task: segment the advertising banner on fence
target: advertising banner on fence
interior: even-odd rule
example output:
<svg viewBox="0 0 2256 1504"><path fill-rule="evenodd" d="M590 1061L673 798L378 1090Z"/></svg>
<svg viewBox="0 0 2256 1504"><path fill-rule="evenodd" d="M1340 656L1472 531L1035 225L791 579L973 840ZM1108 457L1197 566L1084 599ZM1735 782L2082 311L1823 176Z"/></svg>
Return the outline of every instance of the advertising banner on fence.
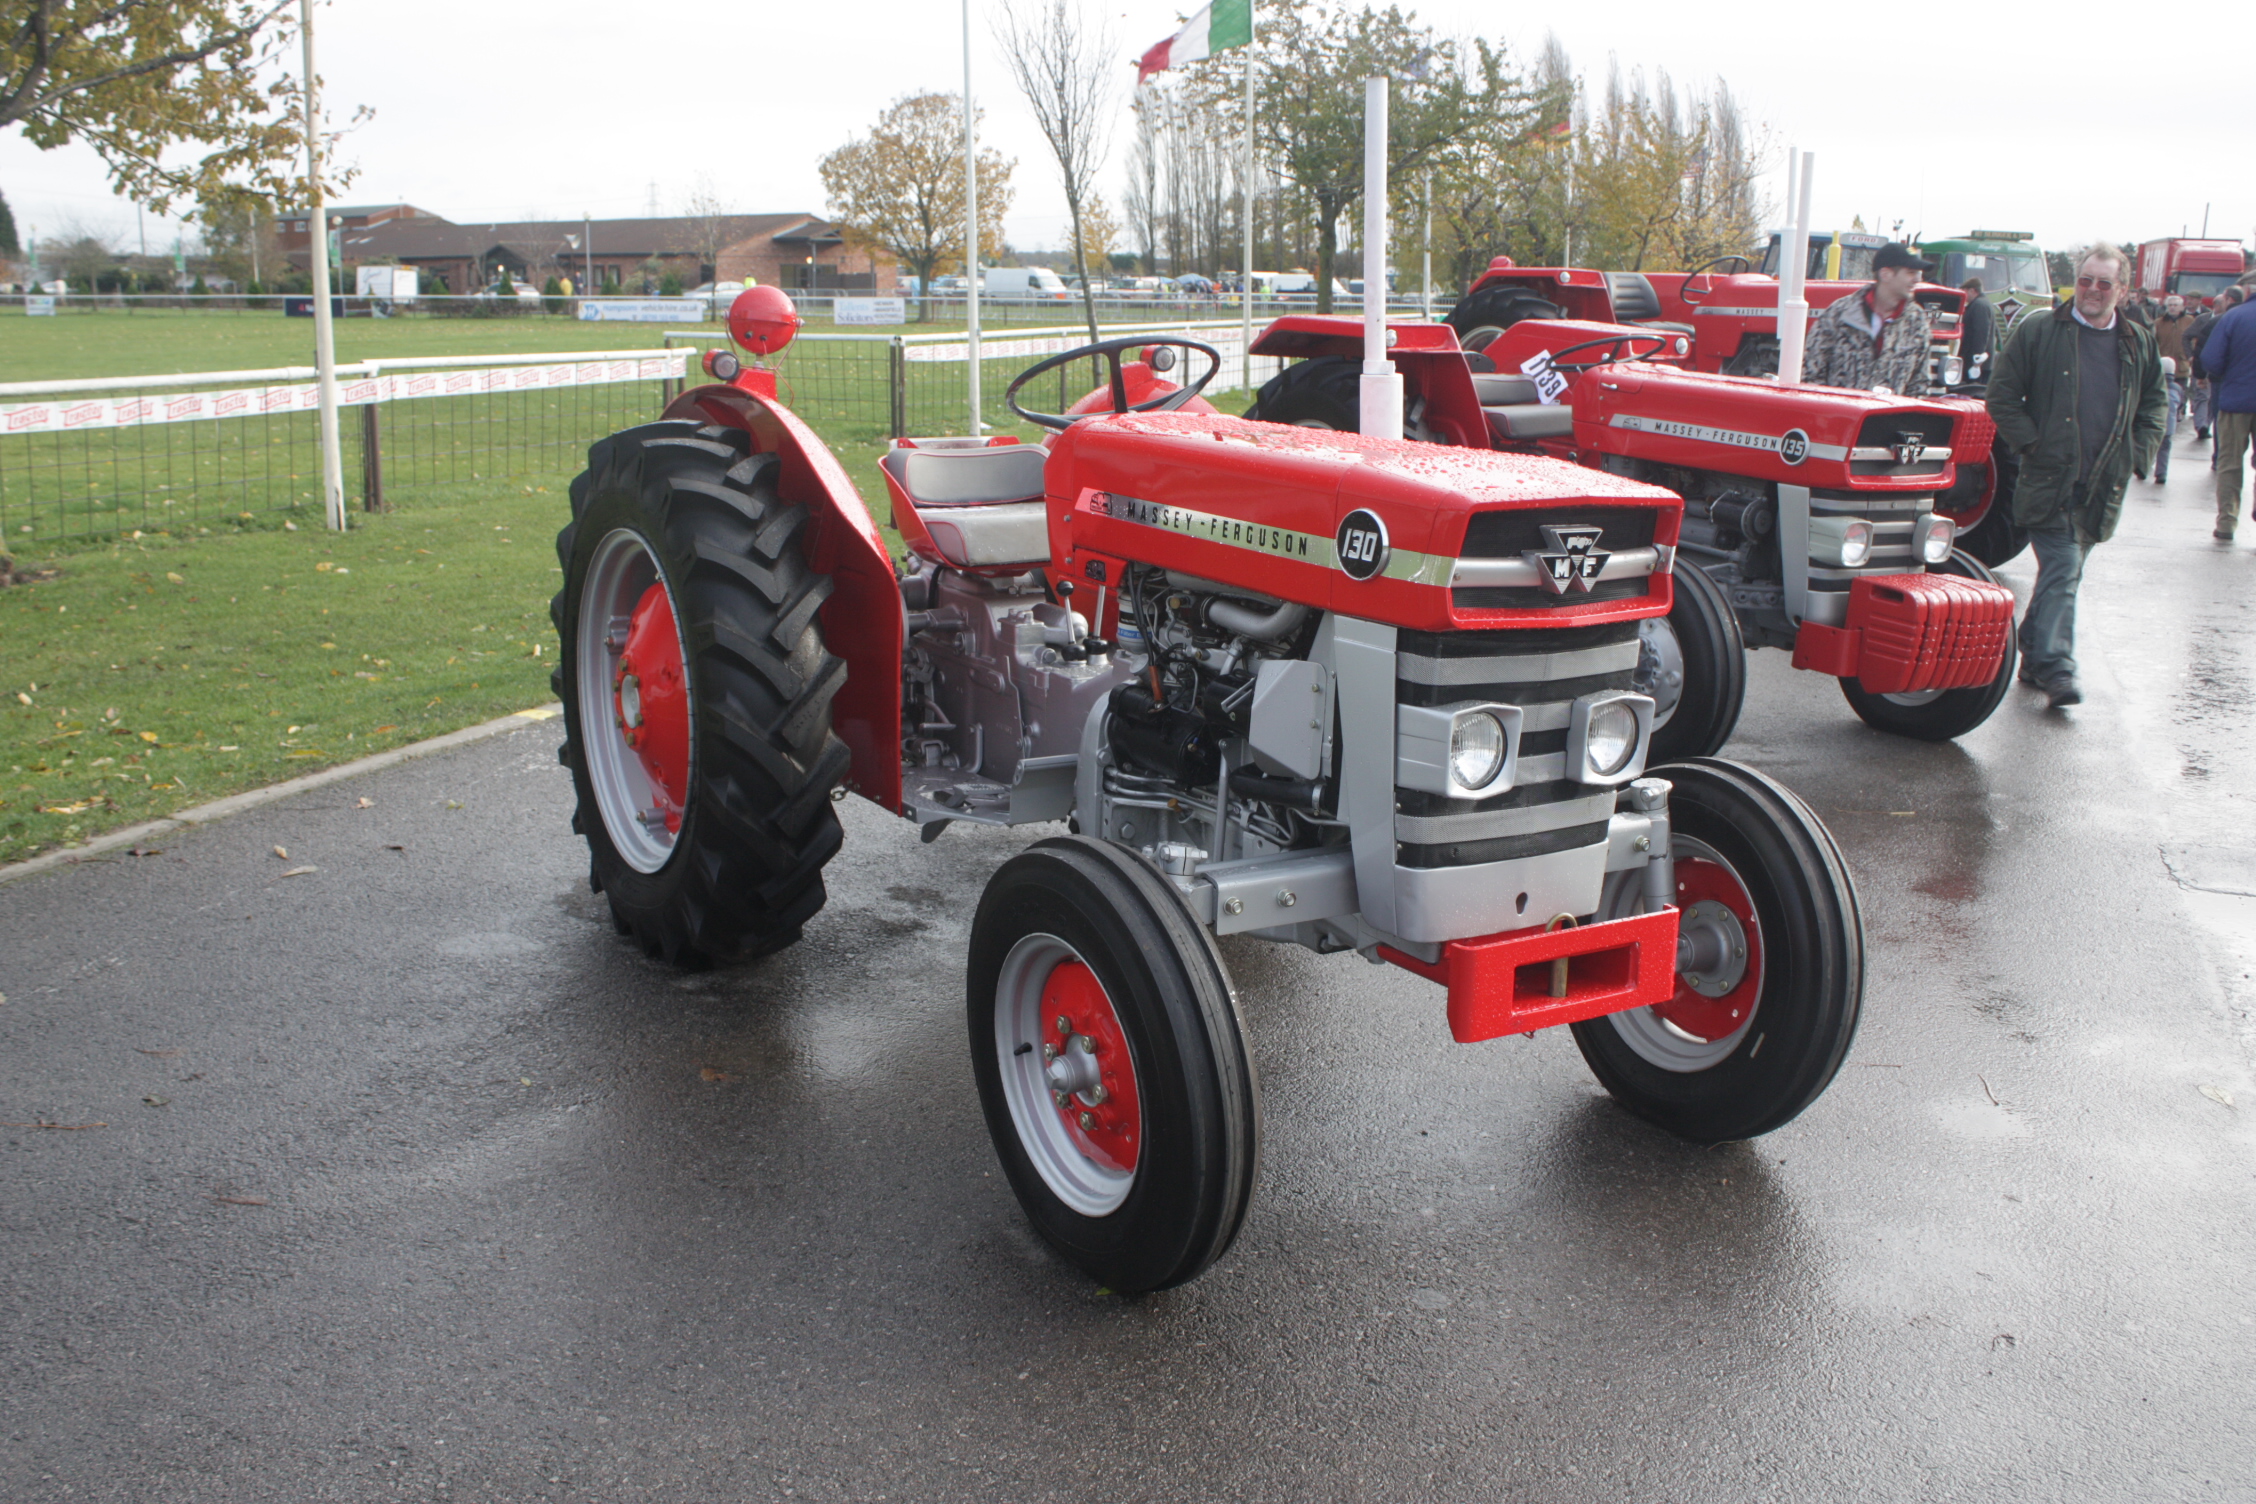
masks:
<svg viewBox="0 0 2256 1504"><path fill-rule="evenodd" d="M906 322L906 300L901 298L873 298L838 298L833 301L833 321L839 325L866 325L897 324Z"/></svg>
<svg viewBox="0 0 2256 1504"><path fill-rule="evenodd" d="M0 435L117 428L317 409L318 386L305 383L205 392L110 398L98 397L0 405ZM339 405L349 406L500 391L587 386L645 380L674 380L684 377L688 351L662 355L563 363L448 370L344 379L339 382Z"/></svg>
<svg viewBox="0 0 2256 1504"><path fill-rule="evenodd" d="M704 299L678 297L642 299L582 299L578 307L578 317L583 321L673 322L703 319L708 311Z"/></svg>
<svg viewBox="0 0 2256 1504"><path fill-rule="evenodd" d="M57 299L53 296L27 295L24 299L24 310L27 316L55 316L57 309Z"/></svg>

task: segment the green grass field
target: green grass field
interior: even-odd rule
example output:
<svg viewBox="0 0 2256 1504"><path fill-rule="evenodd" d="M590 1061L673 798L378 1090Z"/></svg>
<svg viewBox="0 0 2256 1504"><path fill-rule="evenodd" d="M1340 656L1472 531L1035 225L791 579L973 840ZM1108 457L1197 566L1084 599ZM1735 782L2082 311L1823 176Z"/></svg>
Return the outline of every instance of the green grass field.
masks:
<svg viewBox="0 0 2256 1504"><path fill-rule="evenodd" d="M485 433L470 407L418 437L406 409L434 415L471 397L389 404L385 416L388 513L354 513L344 536L321 528L316 454L299 434L271 455L204 454L182 471L200 490L126 498L109 490L123 470L79 457L56 529L11 515L0 556L13 547L17 569L53 577L0 589L0 863L544 702L557 649L546 606L560 579L551 545L588 441L657 413L654 383L586 390L616 394L606 405L512 413ZM310 364L311 324L272 315L95 314L12 322L0 344L0 380L69 379ZM782 395L838 453L897 553L878 461L888 435L884 347L806 342L779 361ZM339 359L655 347L661 326L531 319L339 321ZM912 367L913 431L960 432L961 366ZM1010 419L1000 395L1024 359L984 362L984 411L999 430L1040 435ZM285 469L256 506L234 504L228 489L280 455ZM357 427L347 424L347 492L358 495ZM0 467L0 504L21 478ZM57 438L121 441L130 432Z"/></svg>

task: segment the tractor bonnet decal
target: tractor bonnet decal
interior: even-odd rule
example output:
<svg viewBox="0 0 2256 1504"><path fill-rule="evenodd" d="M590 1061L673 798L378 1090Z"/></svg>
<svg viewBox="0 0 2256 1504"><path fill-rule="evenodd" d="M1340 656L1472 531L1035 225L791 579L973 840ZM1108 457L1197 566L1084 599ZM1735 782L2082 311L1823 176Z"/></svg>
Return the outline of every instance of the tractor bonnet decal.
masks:
<svg viewBox="0 0 2256 1504"><path fill-rule="evenodd" d="M1595 526L1560 526L1544 525L1541 530L1551 550L1529 550L1523 555L1537 570L1542 587L1556 595L1562 595L1571 589L1588 592L1612 554L1595 546L1602 540L1602 529Z"/></svg>
<svg viewBox="0 0 2256 1504"><path fill-rule="evenodd" d="M1726 446L1759 450L1777 454L1786 464L1798 465L1810 457L1839 461L1849 458L1846 446L1813 442L1799 427L1780 435L1760 434L1616 412L1610 419L1611 427Z"/></svg>
<svg viewBox="0 0 2256 1504"><path fill-rule="evenodd" d="M1343 571L1356 580L1383 577L1436 586L1447 586L1458 560L1451 555L1434 555L1389 546L1383 526L1374 514L1360 508L1343 520L1336 539L1121 495L1092 492L1084 505L1090 514L1158 529L1195 539Z"/></svg>

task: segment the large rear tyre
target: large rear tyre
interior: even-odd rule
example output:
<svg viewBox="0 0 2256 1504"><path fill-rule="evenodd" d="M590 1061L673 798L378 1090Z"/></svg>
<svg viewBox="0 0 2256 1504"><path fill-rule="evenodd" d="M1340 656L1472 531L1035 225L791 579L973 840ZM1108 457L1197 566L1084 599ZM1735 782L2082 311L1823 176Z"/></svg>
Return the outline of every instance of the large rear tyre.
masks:
<svg viewBox="0 0 2256 1504"><path fill-rule="evenodd" d="M1964 734L1985 722L2009 693L2017 671L2018 652L2014 634L2008 631L2001 661L1992 682L1963 688L1880 695L1865 690L1854 676L1839 680L1844 697L1858 716L1877 730L1924 740L1947 741ZM1992 584L1998 583L1989 569L1961 549L1929 572L1951 574Z"/></svg>
<svg viewBox="0 0 2256 1504"><path fill-rule="evenodd" d="M815 616L831 585L807 566L796 539L807 514L779 498L777 456L751 453L748 434L726 427L671 420L623 432L591 447L588 469L571 484L572 519L556 540L566 583L551 605L563 648L553 683L564 702L566 738L559 757L572 770L577 798L574 826L591 848L591 883L608 897L616 926L671 963L691 966L744 959L789 945L826 899L820 870L842 841L829 793L845 774L850 755L831 729L830 700L844 680L844 662L827 653Z"/></svg>
<svg viewBox="0 0 2256 1504"><path fill-rule="evenodd" d="M1226 970L1209 936L1151 867L1111 844L1072 836L1042 841L1005 864L988 884L974 920L969 951L967 1006L973 1066L987 1123L1007 1176L1034 1228L1071 1263L1113 1291L1134 1295L1187 1282L1227 1251L1243 1220L1254 1180L1258 1143L1257 1088Z"/></svg>
<svg viewBox="0 0 2256 1504"><path fill-rule="evenodd" d="M1461 347L1476 354L1483 351L1505 330L1527 318L1556 319L1562 316L1560 308L1523 286L1503 285L1475 291L1459 301L1446 317L1446 322L1456 331Z"/></svg>
<svg viewBox="0 0 2256 1504"><path fill-rule="evenodd" d="M1991 491L1988 507L1972 526L1960 534L1956 545L1981 563L1994 568L2018 556L2028 545L2028 532L2014 521L2012 514L2020 463L2000 438L1994 445L1988 464L1995 477L1994 487L1984 486ZM1939 509L1944 498L1938 498Z"/></svg>
<svg viewBox="0 0 2256 1504"><path fill-rule="evenodd" d="M1344 357L1315 357L1287 366L1260 388L1254 404L1244 415L1248 419L1344 432L1358 432L1360 427L1360 362Z"/></svg>
<svg viewBox="0 0 2256 1504"><path fill-rule="evenodd" d="M1742 630L1724 591L1697 565L1679 556L1674 567L1674 602L1666 618L1650 618L1640 623L1640 659L1633 684L1656 701L1649 760L1660 761L1714 754L1729 740L1742 711L1746 686L1746 652Z"/></svg>
<svg viewBox="0 0 2256 1504"><path fill-rule="evenodd" d="M1793 1119L1825 1090L1847 1054L1858 1022L1864 969L1863 932L1854 887L1840 851L1820 819L1785 787L1750 768L1715 758L1653 768L1648 775L1671 780L1670 815L1680 921L1677 988L1670 1001L1571 1025L1578 1045L1597 1079L1630 1112L1702 1143L1744 1139L1771 1131ZM1602 917L1619 919L1642 911L1642 873L1622 873L1608 880Z"/></svg>

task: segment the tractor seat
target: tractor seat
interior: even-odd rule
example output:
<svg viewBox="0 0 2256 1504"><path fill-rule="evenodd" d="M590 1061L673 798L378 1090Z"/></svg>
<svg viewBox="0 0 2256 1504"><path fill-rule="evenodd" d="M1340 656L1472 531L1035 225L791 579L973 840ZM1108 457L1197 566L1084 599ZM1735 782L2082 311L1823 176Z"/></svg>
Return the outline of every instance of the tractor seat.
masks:
<svg viewBox="0 0 2256 1504"><path fill-rule="evenodd" d="M1495 406L1533 404L1539 400L1534 379L1519 374L1499 372L1476 372L1471 376L1478 401L1485 407Z"/></svg>
<svg viewBox="0 0 2256 1504"><path fill-rule="evenodd" d="M1573 433L1573 409L1566 406L1531 402L1483 406L1492 432L1497 438L1514 441L1571 437Z"/></svg>
<svg viewBox="0 0 2256 1504"><path fill-rule="evenodd" d="M1049 558L1046 508L1043 502L1046 449L1038 445L988 445L980 439L924 440L888 451L881 462L913 504L937 551L951 564L968 569L1040 564Z"/></svg>

